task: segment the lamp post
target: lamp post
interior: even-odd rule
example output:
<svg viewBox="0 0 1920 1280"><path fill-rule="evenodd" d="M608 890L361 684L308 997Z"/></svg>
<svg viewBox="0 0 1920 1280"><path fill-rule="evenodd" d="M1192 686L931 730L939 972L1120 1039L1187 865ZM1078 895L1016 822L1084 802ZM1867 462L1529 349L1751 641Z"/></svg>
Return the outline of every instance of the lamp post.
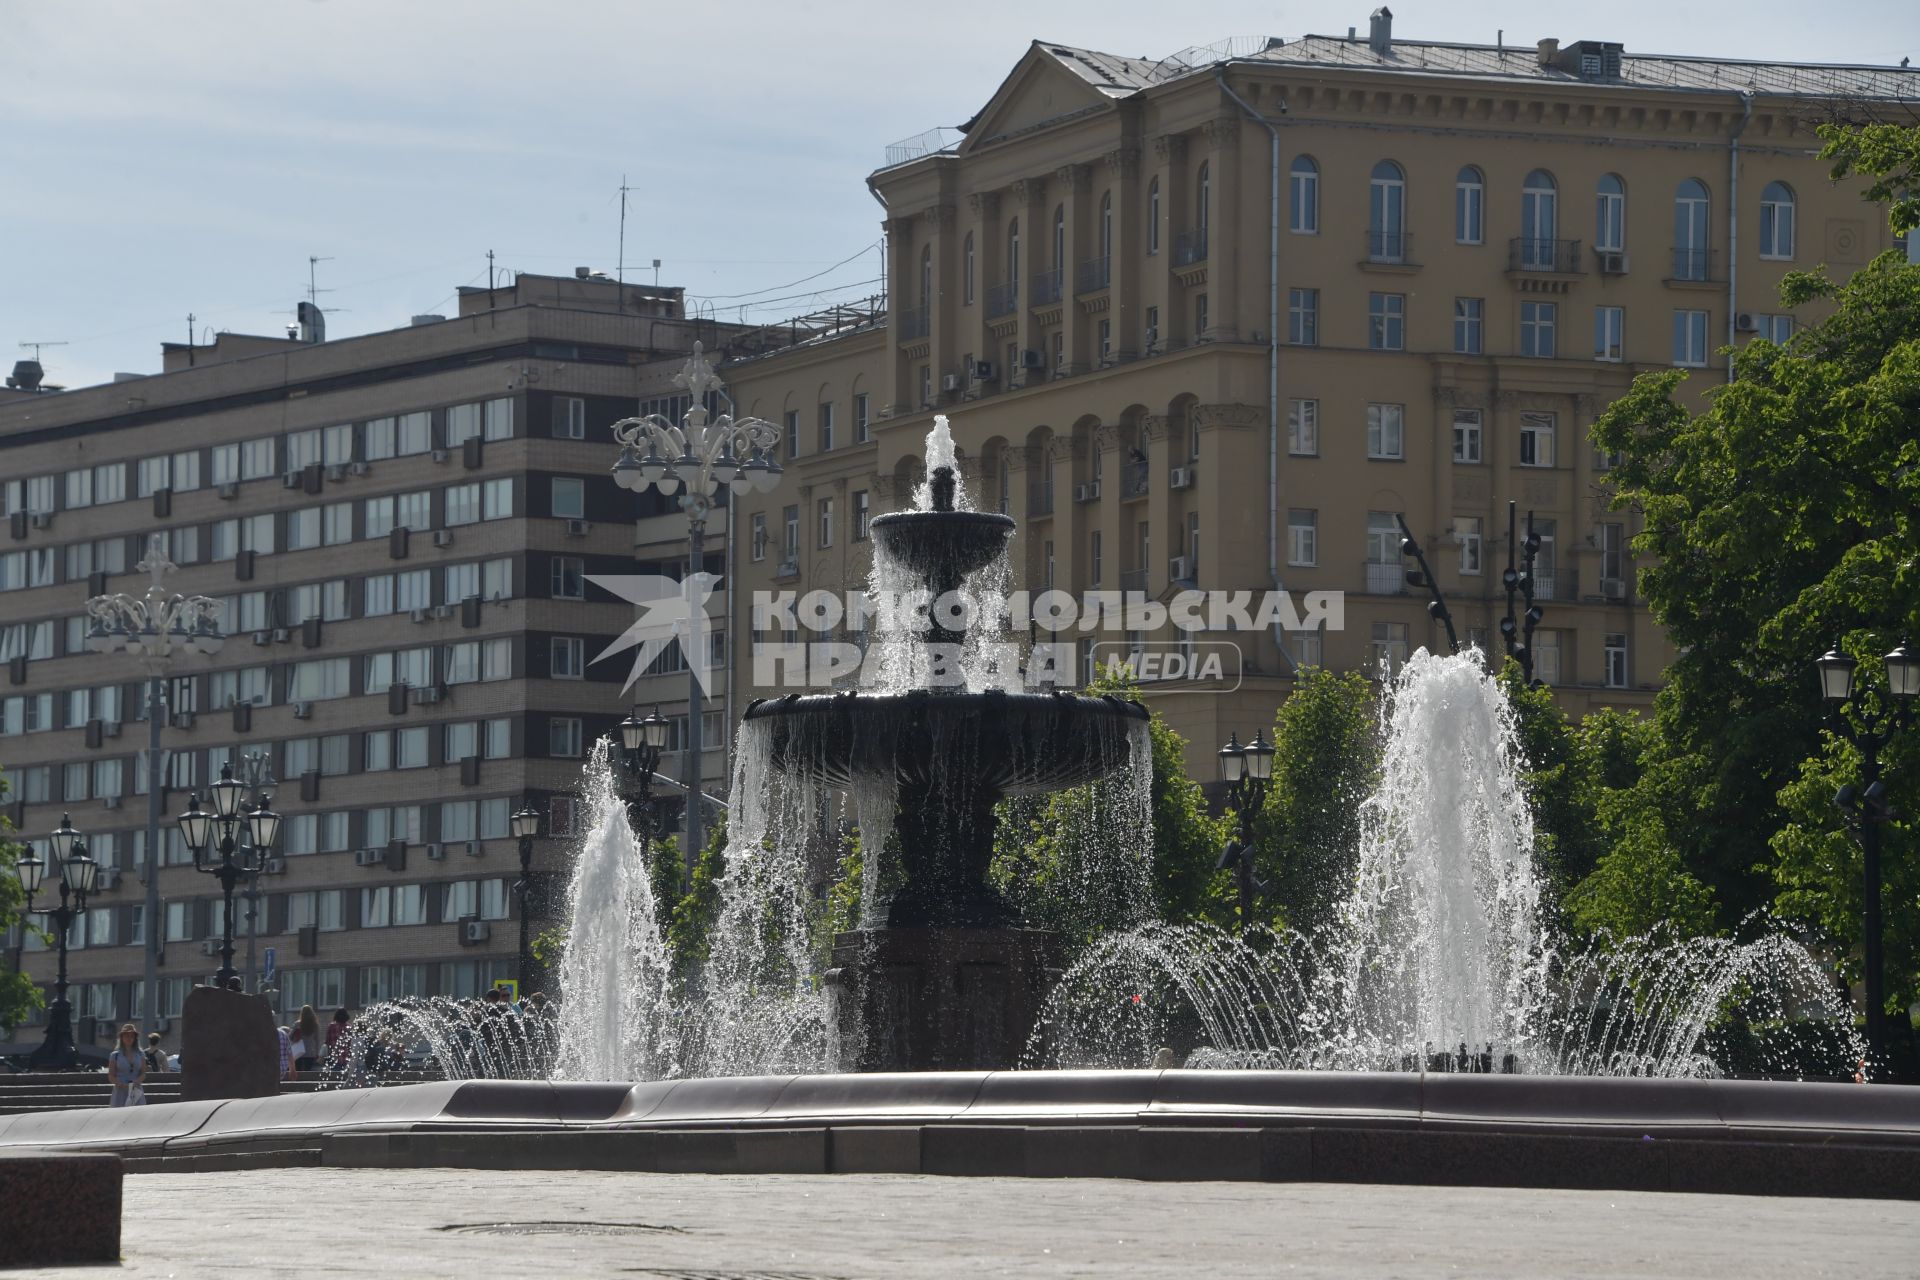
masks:
<svg viewBox="0 0 1920 1280"><path fill-rule="evenodd" d="M517 842L520 862L520 877L513 887L520 904L519 950L516 977L522 996L526 994L532 962L530 949L529 908L531 866L533 842L539 831L540 815L529 802L509 817L510 832Z"/></svg>
<svg viewBox="0 0 1920 1280"><path fill-rule="evenodd" d="M1507 566L1501 577L1507 601L1507 610L1499 625L1507 655L1520 665L1523 679L1528 685L1534 682L1534 658L1533 635L1544 614L1535 601L1534 588L1535 561L1544 540L1534 531L1532 510L1527 514L1527 531L1523 542L1517 539L1516 522L1516 503L1510 501L1507 546ZM1516 596L1525 604L1522 612L1516 617ZM1516 546L1521 550L1521 557L1517 569L1515 560Z"/></svg>
<svg viewBox="0 0 1920 1280"><path fill-rule="evenodd" d="M1859 726L1839 712L1853 700L1857 662L1843 651L1838 643L1815 662L1823 697L1833 715L1835 730L1860 752L1862 760L1861 786L1845 785L1836 793L1835 802L1845 823L1860 844L1863 855L1864 897L1863 955L1867 1045L1876 1065L1887 1065L1882 912L1881 827L1894 816L1881 775L1880 752L1906 724L1916 696L1920 696L1920 657L1911 652L1904 640L1884 657L1889 697L1874 714L1854 703L1854 715L1863 723Z"/></svg>
<svg viewBox="0 0 1920 1280"><path fill-rule="evenodd" d="M1216 870L1231 868L1235 871L1243 933L1251 931L1255 893L1269 891L1271 886L1257 879L1254 866L1254 827L1270 783L1274 749L1257 730L1253 741L1243 747L1233 733L1218 753L1223 781L1227 783L1229 803L1236 812L1236 838L1228 842L1216 865Z"/></svg>
<svg viewBox="0 0 1920 1280"><path fill-rule="evenodd" d="M277 838L282 816L270 809L266 795L251 807L244 803L245 784L232 777L231 765L223 765L221 778L208 789L213 812L202 811L198 795L190 796L189 809L177 818L187 845L193 852L195 870L217 877L223 892L221 967L215 976L215 985L225 990L237 975L233 967L233 895L237 882L258 870L260 862ZM220 861L210 860L216 851ZM247 841L241 839L243 825Z"/></svg>
<svg viewBox="0 0 1920 1280"><path fill-rule="evenodd" d="M176 652L208 656L219 650L225 638L219 628L221 604L209 596L170 594L165 581L177 568L167 554L164 534L150 534L146 555L134 568L151 576L148 588L140 594L109 594L89 598L86 609L92 621L85 643L93 653L127 652L138 657L148 674L148 746L144 757L148 790L145 873L143 990L148 1014L158 1007L157 981L161 940L158 870L165 760L161 748L162 725L166 718L163 674Z"/></svg>
<svg viewBox="0 0 1920 1280"><path fill-rule="evenodd" d="M28 1057L29 1067L39 1070L65 1070L75 1066L76 1057L67 974L68 937L71 923L85 911L88 897L96 890L98 866L88 854L81 833L72 827L69 816L63 815L61 826L50 834L50 862L45 866L31 854L16 864L16 872L28 899L28 911L45 872L58 870L59 905L41 910L54 933L57 952L57 971L54 1000L50 1006L47 1033L41 1045Z"/></svg>
<svg viewBox="0 0 1920 1280"><path fill-rule="evenodd" d="M657 708L644 719L639 717L637 707L620 726L621 746L620 760L626 784L623 790L628 806L629 825L642 840L644 848L663 834L665 813L655 800L652 787L661 756L667 742L671 725Z"/></svg>
<svg viewBox="0 0 1920 1280"><path fill-rule="evenodd" d="M706 669L706 655L691 652L700 632L693 625L693 610L701 606L695 576L702 572L706 519L722 486L737 494L772 491L783 471L773 452L781 437L775 424L758 418L735 419L730 413L711 416L706 404L709 391L719 389L719 380L698 341L675 383L688 391L691 403L678 426L659 414L621 419L611 428L621 448L612 472L618 485L638 494L653 486L665 497L680 493L679 504L689 521L689 552L685 589L689 625L683 639L689 672L689 712L686 750L687 830L686 856L689 873L701 846L703 729L701 676Z"/></svg>

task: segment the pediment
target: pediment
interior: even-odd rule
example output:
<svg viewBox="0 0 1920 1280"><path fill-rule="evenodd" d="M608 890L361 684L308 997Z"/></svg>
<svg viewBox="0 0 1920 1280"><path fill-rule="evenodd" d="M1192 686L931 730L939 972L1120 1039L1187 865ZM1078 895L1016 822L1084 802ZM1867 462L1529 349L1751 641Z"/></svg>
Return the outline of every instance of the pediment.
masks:
<svg viewBox="0 0 1920 1280"><path fill-rule="evenodd" d="M965 127L967 138L959 149L962 155L993 139L1040 126L1052 120L1068 117L1112 101L1088 82L1064 68L1042 44L1034 44L982 109Z"/></svg>

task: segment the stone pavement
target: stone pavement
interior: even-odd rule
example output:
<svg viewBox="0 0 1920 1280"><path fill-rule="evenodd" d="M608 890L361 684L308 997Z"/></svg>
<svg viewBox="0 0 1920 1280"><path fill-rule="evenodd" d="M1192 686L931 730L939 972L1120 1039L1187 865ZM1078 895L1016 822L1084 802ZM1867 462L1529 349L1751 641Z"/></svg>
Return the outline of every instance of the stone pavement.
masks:
<svg viewBox="0 0 1920 1280"><path fill-rule="evenodd" d="M1218 1277L1696 1277L1911 1277L1920 1273L1920 1207L1908 1202L1569 1191L1456 1189L1322 1184L1195 1183L900 1176L759 1176L317 1168L129 1176L125 1182L124 1265L8 1273L69 1280L85 1277L330 1276L427 1277L634 1276L684 1280L866 1280L961 1276Z"/></svg>

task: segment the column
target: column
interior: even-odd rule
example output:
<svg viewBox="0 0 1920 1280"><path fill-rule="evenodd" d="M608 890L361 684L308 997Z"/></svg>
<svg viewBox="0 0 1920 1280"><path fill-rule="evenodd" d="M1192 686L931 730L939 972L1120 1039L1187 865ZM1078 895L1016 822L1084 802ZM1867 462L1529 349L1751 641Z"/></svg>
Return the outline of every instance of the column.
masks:
<svg viewBox="0 0 1920 1280"><path fill-rule="evenodd" d="M955 206L947 201L929 205L922 215L924 233L933 250L934 296L927 302L929 321L928 359L932 364L936 395L943 373L967 373L959 368L959 357L966 348L959 321L959 236Z"/></svg>
<svg viewBox="0 0 1920 1280"><path fill-rule="evenodd" d="M1185 167L1187 136L1165 133L1154 138L1155 172L1161 183L1162 226L1158 261L1150 276L1142 305L1160 306L1160 346L1164 350L1191 344L1191 308L1175 275L1179 236L1192 228L1191 194Z"/></svg>
<svg viewBox="0 0 1920 1280"><path fill-rule="evenodd" d="M975 246L975 298L972 323L967 334L980 358L991 361L998 367L1005 363L1004 342L991 334L993 322L989 317L989 295L994 286L1005 278L1005 229L1000 220L1000 197L998 192L974 192L969 197ZM1006 389L1017 370L1000 368L1000 389Z"/></svg>
<svg viewBox="0 0 1920 1280"><path fill-rule="evenodd" d="M890 217L883 224L887 239L889 338L890 349L887 364L886 402L894 415L912 412L918 408L917 387L913 386L911 372L902 351L906 321L917 305L918 278L913 263L913 232L915 220L911 217Z"/></svg>
<svg viewBox="0 0 1920 1280"><path fill-rule="evenodd" d="M1097 233L1091 222L1095 214L1089 196L1091 185L1091 166L1084 164L1068 164L1057 169L1055 177L1066 201L1066 234L1061 266L1061 325L1063 333L1063 356L1072 372L1079 373L1090 369L1097 354L1092 337L1094 325L1079 305L1078 278L1080 264L1097 254ZM1047 236L1051 239L1051 209L1044 214L1048 221ZM1049 349L1047 353L1050 364L1049 376L1053 376L1053 352Z"/></svg>
<svg viewBox="0 0 1920 1280"><path fill-rule="evenodd" d="M1209 171L1211 178L1209 244L1209 328L1206 337L1223 341L1236 341L1241 332L1265 327L1264 320L1258 325L1243 325L1239 312L1242 215L1240 169L1240 121L1237 116L1215 118L1203 127L1211 155Z"/></svg>
<svg viewBox="0 0 1920 1280"><path fill-rule="evenodd" d="M1178 541L1173 527L1172 494L1168 480L1169 463L1174 452L1184 453L1184 446L1174 446L1169 437L1169 418L1165 415L1147 415L1141 422L1142 450L1148 457L1146 518L1150 526L1152 555L1147 565L1147 592L1156 597L1165 592L1169 584L1168 566ZM1130 459L1122 465L1134 465ZM1137 513L1139 509L1137 503L1132 509Z"/></svg>
<svg viewBox="0 0 1920 1280"><path fill-rule="evenodd" d="M1022 353L1038 348L1036 327L1033 321L1031 284L1033 275L1046 260L1051 236L1050 213L1046 204L1046 180L1042 178L1026 178L1013 183L1014 207L1020 220L1020 261L1017 265L1017 279L1012 280L1018 292L1016 340ZM1047 374L1042 370L1021 370L1021 386L1043 381ZM1010 370L1008 385L1012 386Z"/></svg>
<svg viewBox="0 0 1920 1280"><path fill-rule="evenodd" d="M1114 233L1110 269L1110 314L1115 352L1122 361L1137 358L1144 346L1143 282L1145 257L1145 207L1141 173L1141 154L1138 145L1125 145L1105 155L1105 170L1113 200Z"/></svg>

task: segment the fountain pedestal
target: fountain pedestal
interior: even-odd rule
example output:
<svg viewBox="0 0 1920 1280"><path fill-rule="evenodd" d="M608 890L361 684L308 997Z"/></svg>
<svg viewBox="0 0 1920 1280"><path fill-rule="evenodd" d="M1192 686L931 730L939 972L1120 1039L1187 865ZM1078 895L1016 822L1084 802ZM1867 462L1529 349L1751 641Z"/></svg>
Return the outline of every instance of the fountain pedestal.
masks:
<svg viewBox="0 0 1920 1280"><path fill-rule="evenodd" d="M1055 935L1047 931L1012 928L888 928L837 933L826 981L829 999L828 1069L844 1072L995 1070L1015 1067L1054 977Z"/></svg>

